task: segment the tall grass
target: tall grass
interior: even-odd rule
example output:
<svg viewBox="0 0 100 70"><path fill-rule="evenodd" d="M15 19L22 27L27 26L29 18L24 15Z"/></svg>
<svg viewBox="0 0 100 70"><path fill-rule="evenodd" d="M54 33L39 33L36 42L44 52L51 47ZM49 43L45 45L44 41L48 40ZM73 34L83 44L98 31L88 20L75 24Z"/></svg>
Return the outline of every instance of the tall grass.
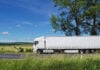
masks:
<svg viewBox="0 0 100 70"><path fill-rule="evenodd" d="M33 56L35 57L26 58L22 60L4 60L6 59L0 60L0 70L100 70L100 58L93 57L92 59L92 57L84 56L82 59L78 56L76 56L72 57L74 56L69 57L71 56L67 56L63 55L65 56L59 55L55 55L51 56L46 56L48 57L40 56Z"/></svg>
<svg viewBox="0 0 100 70"><path fill-rule="evenodd" d="M0 53L19 53L20 52L20 48L22 48L25 52L23 53L29 52L29 49L33 49L32 48L33 44L23 44L19 45L0 45ZM27 50L28 48L28 51L25 50ZM21 51L21 53L22 53L22 52Z"/></svg>

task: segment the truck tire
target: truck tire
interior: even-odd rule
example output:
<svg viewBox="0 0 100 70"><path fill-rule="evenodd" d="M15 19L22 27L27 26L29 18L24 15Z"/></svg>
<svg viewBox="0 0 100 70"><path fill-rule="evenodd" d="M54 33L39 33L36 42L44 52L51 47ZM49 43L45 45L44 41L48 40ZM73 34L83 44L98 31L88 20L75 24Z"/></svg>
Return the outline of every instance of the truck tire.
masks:
<svg viewBox="0 0 100 70"><path fill-rule="evenodd" d="M38 54L42 54L43 52L43 50L42 49L38 49L37 52Z"/></svg>
<svg viewBox="0 0 100 70"><path fill-rule="evenodd" d="M84 54L84 50L79 50L79 54Z"/></svg>
<svg viewBox="0 0 100 70"><path fill-rule="evenodd" d="M96 51L97 50L93 49L92 48L91 53L95 53Z"/></svg>

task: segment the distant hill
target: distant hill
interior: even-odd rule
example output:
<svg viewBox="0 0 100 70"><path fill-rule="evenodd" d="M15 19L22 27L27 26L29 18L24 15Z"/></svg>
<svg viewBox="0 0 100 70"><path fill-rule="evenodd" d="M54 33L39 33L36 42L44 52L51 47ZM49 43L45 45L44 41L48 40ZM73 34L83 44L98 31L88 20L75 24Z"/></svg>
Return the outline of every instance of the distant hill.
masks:
<svg viewBox="0 0 100 70"><path fill-rule="evenodd" d="M5 43L1 42L3 43L0 43L0 45L18 45L29 44L34 44L30 42L17 42Z"/></svg>

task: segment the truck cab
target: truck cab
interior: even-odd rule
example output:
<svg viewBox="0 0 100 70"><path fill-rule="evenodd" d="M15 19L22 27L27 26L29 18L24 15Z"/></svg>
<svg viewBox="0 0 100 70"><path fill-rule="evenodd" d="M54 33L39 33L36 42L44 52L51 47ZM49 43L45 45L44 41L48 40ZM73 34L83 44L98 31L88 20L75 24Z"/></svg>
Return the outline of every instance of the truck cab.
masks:
<svg viewBox="0 0 100 70"><path fill-rule="evenodd" d="M40 38L36 38L34 41L33 50L33 52L38 53L42 53L43 51L44 48L45 50L44 45L44 37L38 37Z"/></svg>

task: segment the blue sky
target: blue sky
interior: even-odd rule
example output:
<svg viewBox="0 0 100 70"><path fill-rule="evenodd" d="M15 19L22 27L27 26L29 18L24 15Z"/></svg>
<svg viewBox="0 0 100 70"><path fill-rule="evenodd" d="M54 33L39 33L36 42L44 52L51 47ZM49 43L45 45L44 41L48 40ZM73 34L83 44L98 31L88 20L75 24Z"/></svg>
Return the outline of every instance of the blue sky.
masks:
<svg viewBox="0 0 100 70"><path fill-rule="evenodd" d="M53 32L52 26L50 24L50 15L53 13L57 13L57 9L54 6L51 0L0 0L0 42L10 42L19 41L17 42L26 41L31 42L35 39L34 38L41 36L60 36L65 35L61 33L63 32Z"/></svg>

